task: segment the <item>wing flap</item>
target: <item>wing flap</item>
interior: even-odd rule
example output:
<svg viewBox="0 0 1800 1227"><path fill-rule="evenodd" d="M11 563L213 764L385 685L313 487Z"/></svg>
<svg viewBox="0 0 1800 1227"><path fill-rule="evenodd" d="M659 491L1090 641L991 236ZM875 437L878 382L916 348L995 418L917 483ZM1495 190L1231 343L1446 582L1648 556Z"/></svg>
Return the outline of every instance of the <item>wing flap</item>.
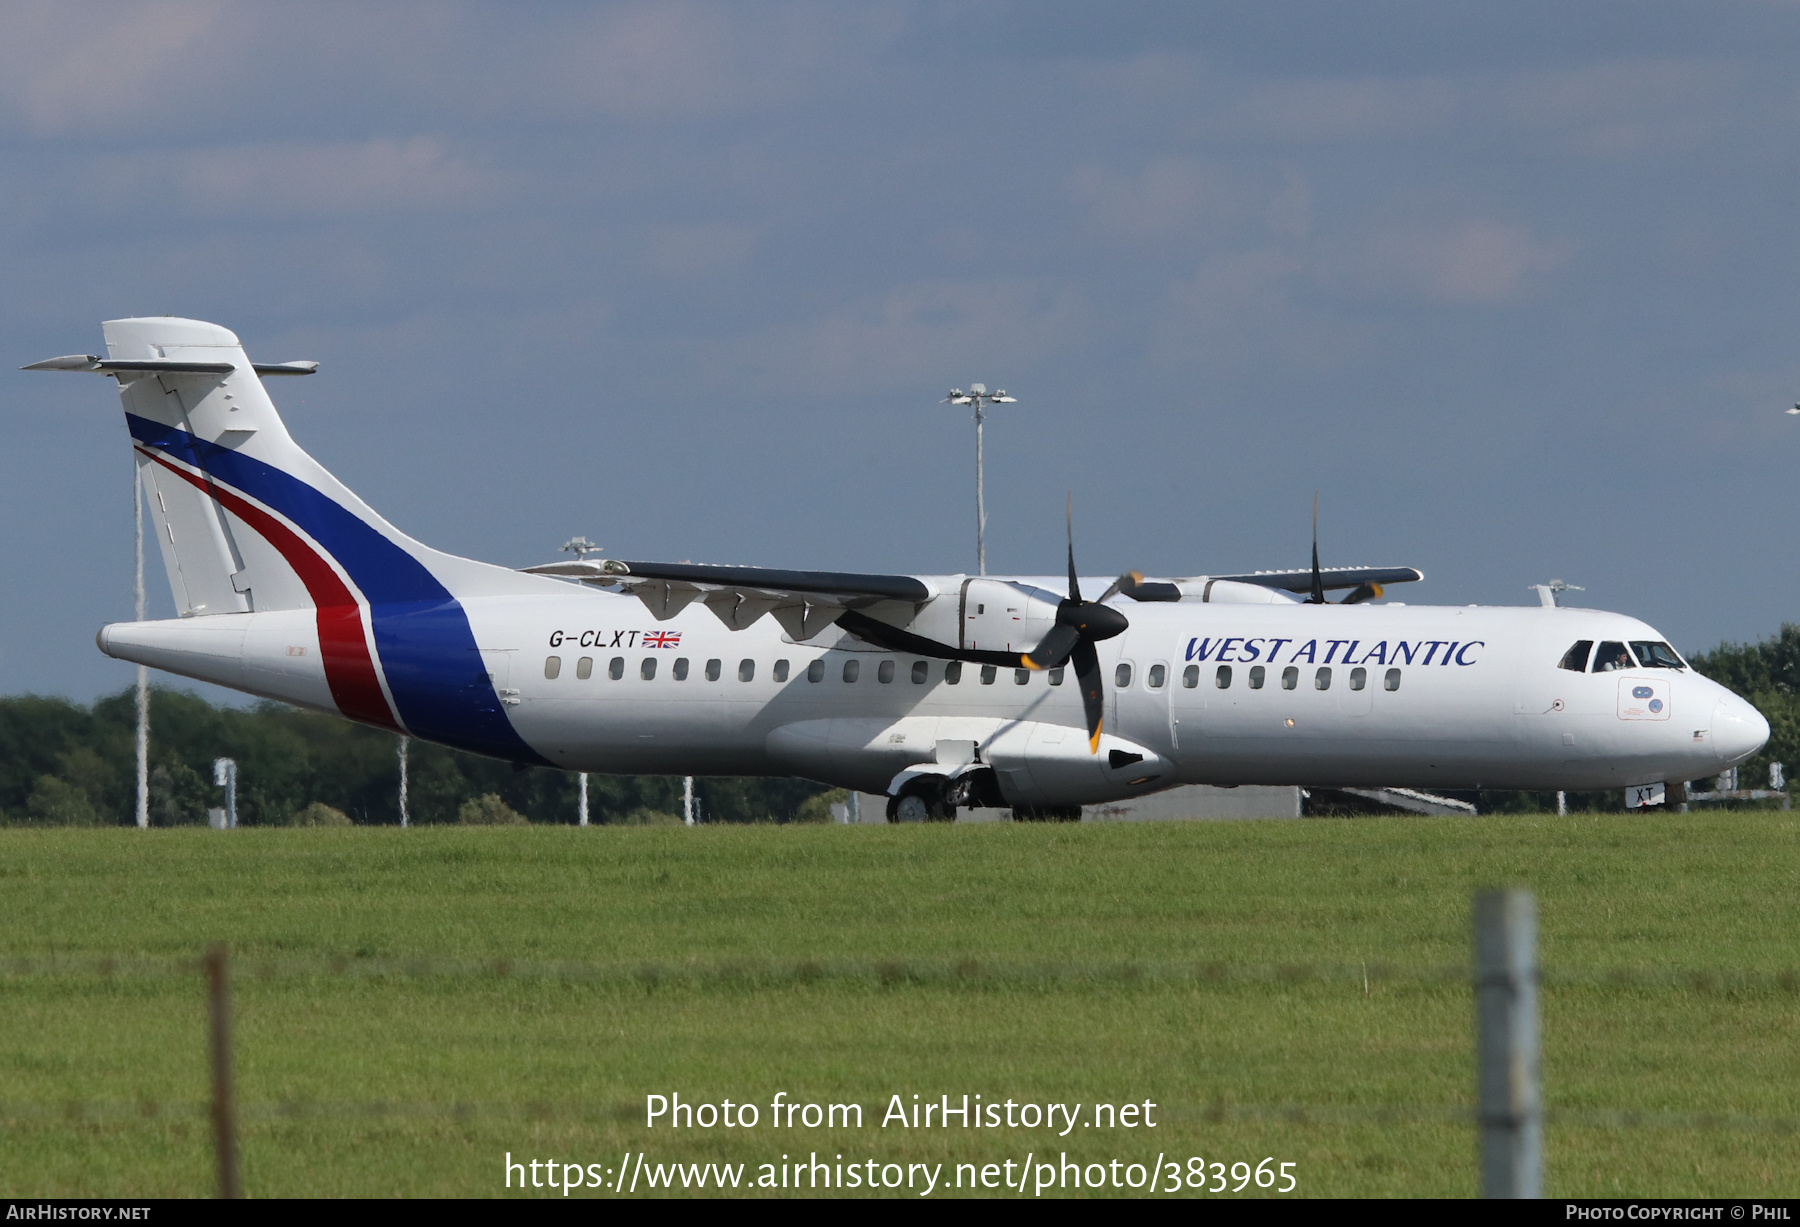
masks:
<svg viewBox="0 0 1800 1227"><path fill-rule="evenodd" d="M833 624L845 611L896 602L917 608L938 595L931 584L912 576L789 570L682 563L656 563L580 559L523 568L528 573L573 579L596 586L615 587L639 597L656 619L667 620L698 599L731 630L745 629L766 614L773 614L795 641L807 641Z"/></svg>

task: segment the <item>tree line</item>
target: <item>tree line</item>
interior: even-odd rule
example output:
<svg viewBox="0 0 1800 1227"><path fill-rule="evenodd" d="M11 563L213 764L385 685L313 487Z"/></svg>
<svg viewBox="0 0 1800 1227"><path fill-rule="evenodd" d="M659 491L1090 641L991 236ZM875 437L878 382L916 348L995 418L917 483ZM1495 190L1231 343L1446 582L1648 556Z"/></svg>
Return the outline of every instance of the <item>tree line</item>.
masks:
<svg viewBox="0 0 1800 1227"><path fill-rule="evenodd" d="M208 808L223 805L223 791L212 783L212 761L222 755L238 762L237 808L241 824L266 825L343 821L376 826L399 823L397 737L335 717L266 701L248 709L213 705L191 692L156 687L151 691L150 820L155 827L205 824ZM127 825L135 821L135 698L130 688L86 706L61 698L29 695L0 698L0 823L11 825ZM411 822L576 822L578 788L574 774L548 768L524 768L415 740L408 750L408 815ZM1741 787L1763 787L1772 760L1800 769L1800 624L1784 624L1775 637L1748 644L1726 644L1688 658L1691 666L1752 702L1771 723L1770 742L1740 770ZM700 778L695 785L703 822L828 821L828 804L842 795L800 778ZM678 822L683 807L680 777L592 775L589 780L590 820L602 823ZM1554 795L1482 793L1483 811L1554 809ZM1573 809L1617 809L1619 793L1570 794Z"/></svg>
<svg viewBox="0 0 1800 1227"><path fill-rule="evenodd" d="M208 809L224 805L223 790L213 784L212 762L219 756L237 761L237 811L241 825L272 826L348 821L368 825L398 824L398 737L339 718L267 701L247 709L213 705L191 692L158 687L150 691L150 821L153 826L205 825ZM29 695L0 698L0 823L11 825L117 825L136 821L135 691L131 688L84 706L62 698ZM412 823L505 822L574 823L577 819L577 776L551 768L527 768L414 740L408 746L408 819ZM813 781L774 778L696 778L695 787L702 822L826 821L832 793ZM679 821L683 809L681 777L591 775L588 784L591 822L650 823Z"/></svg>

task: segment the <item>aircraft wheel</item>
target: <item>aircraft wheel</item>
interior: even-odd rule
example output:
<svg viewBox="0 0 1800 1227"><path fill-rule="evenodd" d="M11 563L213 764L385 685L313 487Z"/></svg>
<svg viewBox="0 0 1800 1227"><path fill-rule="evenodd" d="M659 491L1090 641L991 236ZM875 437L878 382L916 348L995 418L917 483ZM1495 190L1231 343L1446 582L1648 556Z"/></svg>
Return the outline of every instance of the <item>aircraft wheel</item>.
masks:
<svg viewBox="0 0 1800 1227"><path fill-rule="evenodd" d="M954 821L955 807L947 802L942 781L923 776L909 783L901 795L889 800L887 809L889 822L909 822Z"/></svg>

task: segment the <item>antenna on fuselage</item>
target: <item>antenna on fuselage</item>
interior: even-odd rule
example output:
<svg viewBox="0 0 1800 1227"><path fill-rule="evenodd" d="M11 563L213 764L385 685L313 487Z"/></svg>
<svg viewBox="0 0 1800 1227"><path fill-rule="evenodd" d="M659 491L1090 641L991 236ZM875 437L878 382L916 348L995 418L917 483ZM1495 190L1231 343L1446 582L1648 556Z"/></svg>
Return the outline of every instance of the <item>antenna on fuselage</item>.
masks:
<svg viewBox="0 0 1800 1227"><path fill-rule="evenodd" d="M1559 594L1568 591L1586 591L1583 587L1569 584L1560 579L1553 579L1547 584L1537 584L1530 587L1539 594L1540 604L1544 607L1557 607L1560 603L1558 599Z"/></svg>

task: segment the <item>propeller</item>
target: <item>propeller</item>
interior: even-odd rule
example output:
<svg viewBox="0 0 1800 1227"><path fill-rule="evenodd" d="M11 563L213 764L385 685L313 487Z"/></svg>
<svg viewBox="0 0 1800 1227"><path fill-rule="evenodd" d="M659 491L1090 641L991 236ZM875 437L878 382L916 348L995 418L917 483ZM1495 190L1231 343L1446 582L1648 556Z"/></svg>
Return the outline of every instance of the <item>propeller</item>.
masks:
<svg viewBox="0 0 1800 1227"><path fill-rule="evenodd" d="M1318 551L1318 493L1316 490L1313 506L1312 528L1311 582L1310 591L1305 603L1316 604L1328 603L1325 596ZM1369 580L1359 585L1338 603L1345 604L1356 604L1379 598L1384 594L1383 585Z"/></svg>
<svg viewBox="0 0 1800 1227"><path fill-rule="evenodd" d="M1104 693L1096 643L1122 634L1130 625L1124 614L1104 603L1121 591L1135 588L1144 578L1141 572L1128 571L1115 580L1097 601L1086 601L1081 596L1072 543L1072 497L1067 511L1069 596L1059 603L1053 625L1036 647L1025 653L953 647L894 627L853 609L845 611L835 622L852 634L890 650L940 658L1042 671L1072 663L1081 695L1091 753L1097 754L1104 714Z"/></svg>
<svg viewBox="0 0 1800 1227"><path fill-rule="evenodd" d="M1069 596L1058 605L1055 622L1038 646L1023 656L1024 666L1036 670L1055 668L1067 662L1073 664L1082 697L1091 753L1097 753L1103 719L1104 695L1095 643L1122 634L1130 625L1122 613L1104 604L1125 587L1143 583L1143 574L1133 571L1120 575L1096 602L1082 600L1072 544L1072 496L1067 509Z"/></svg>

